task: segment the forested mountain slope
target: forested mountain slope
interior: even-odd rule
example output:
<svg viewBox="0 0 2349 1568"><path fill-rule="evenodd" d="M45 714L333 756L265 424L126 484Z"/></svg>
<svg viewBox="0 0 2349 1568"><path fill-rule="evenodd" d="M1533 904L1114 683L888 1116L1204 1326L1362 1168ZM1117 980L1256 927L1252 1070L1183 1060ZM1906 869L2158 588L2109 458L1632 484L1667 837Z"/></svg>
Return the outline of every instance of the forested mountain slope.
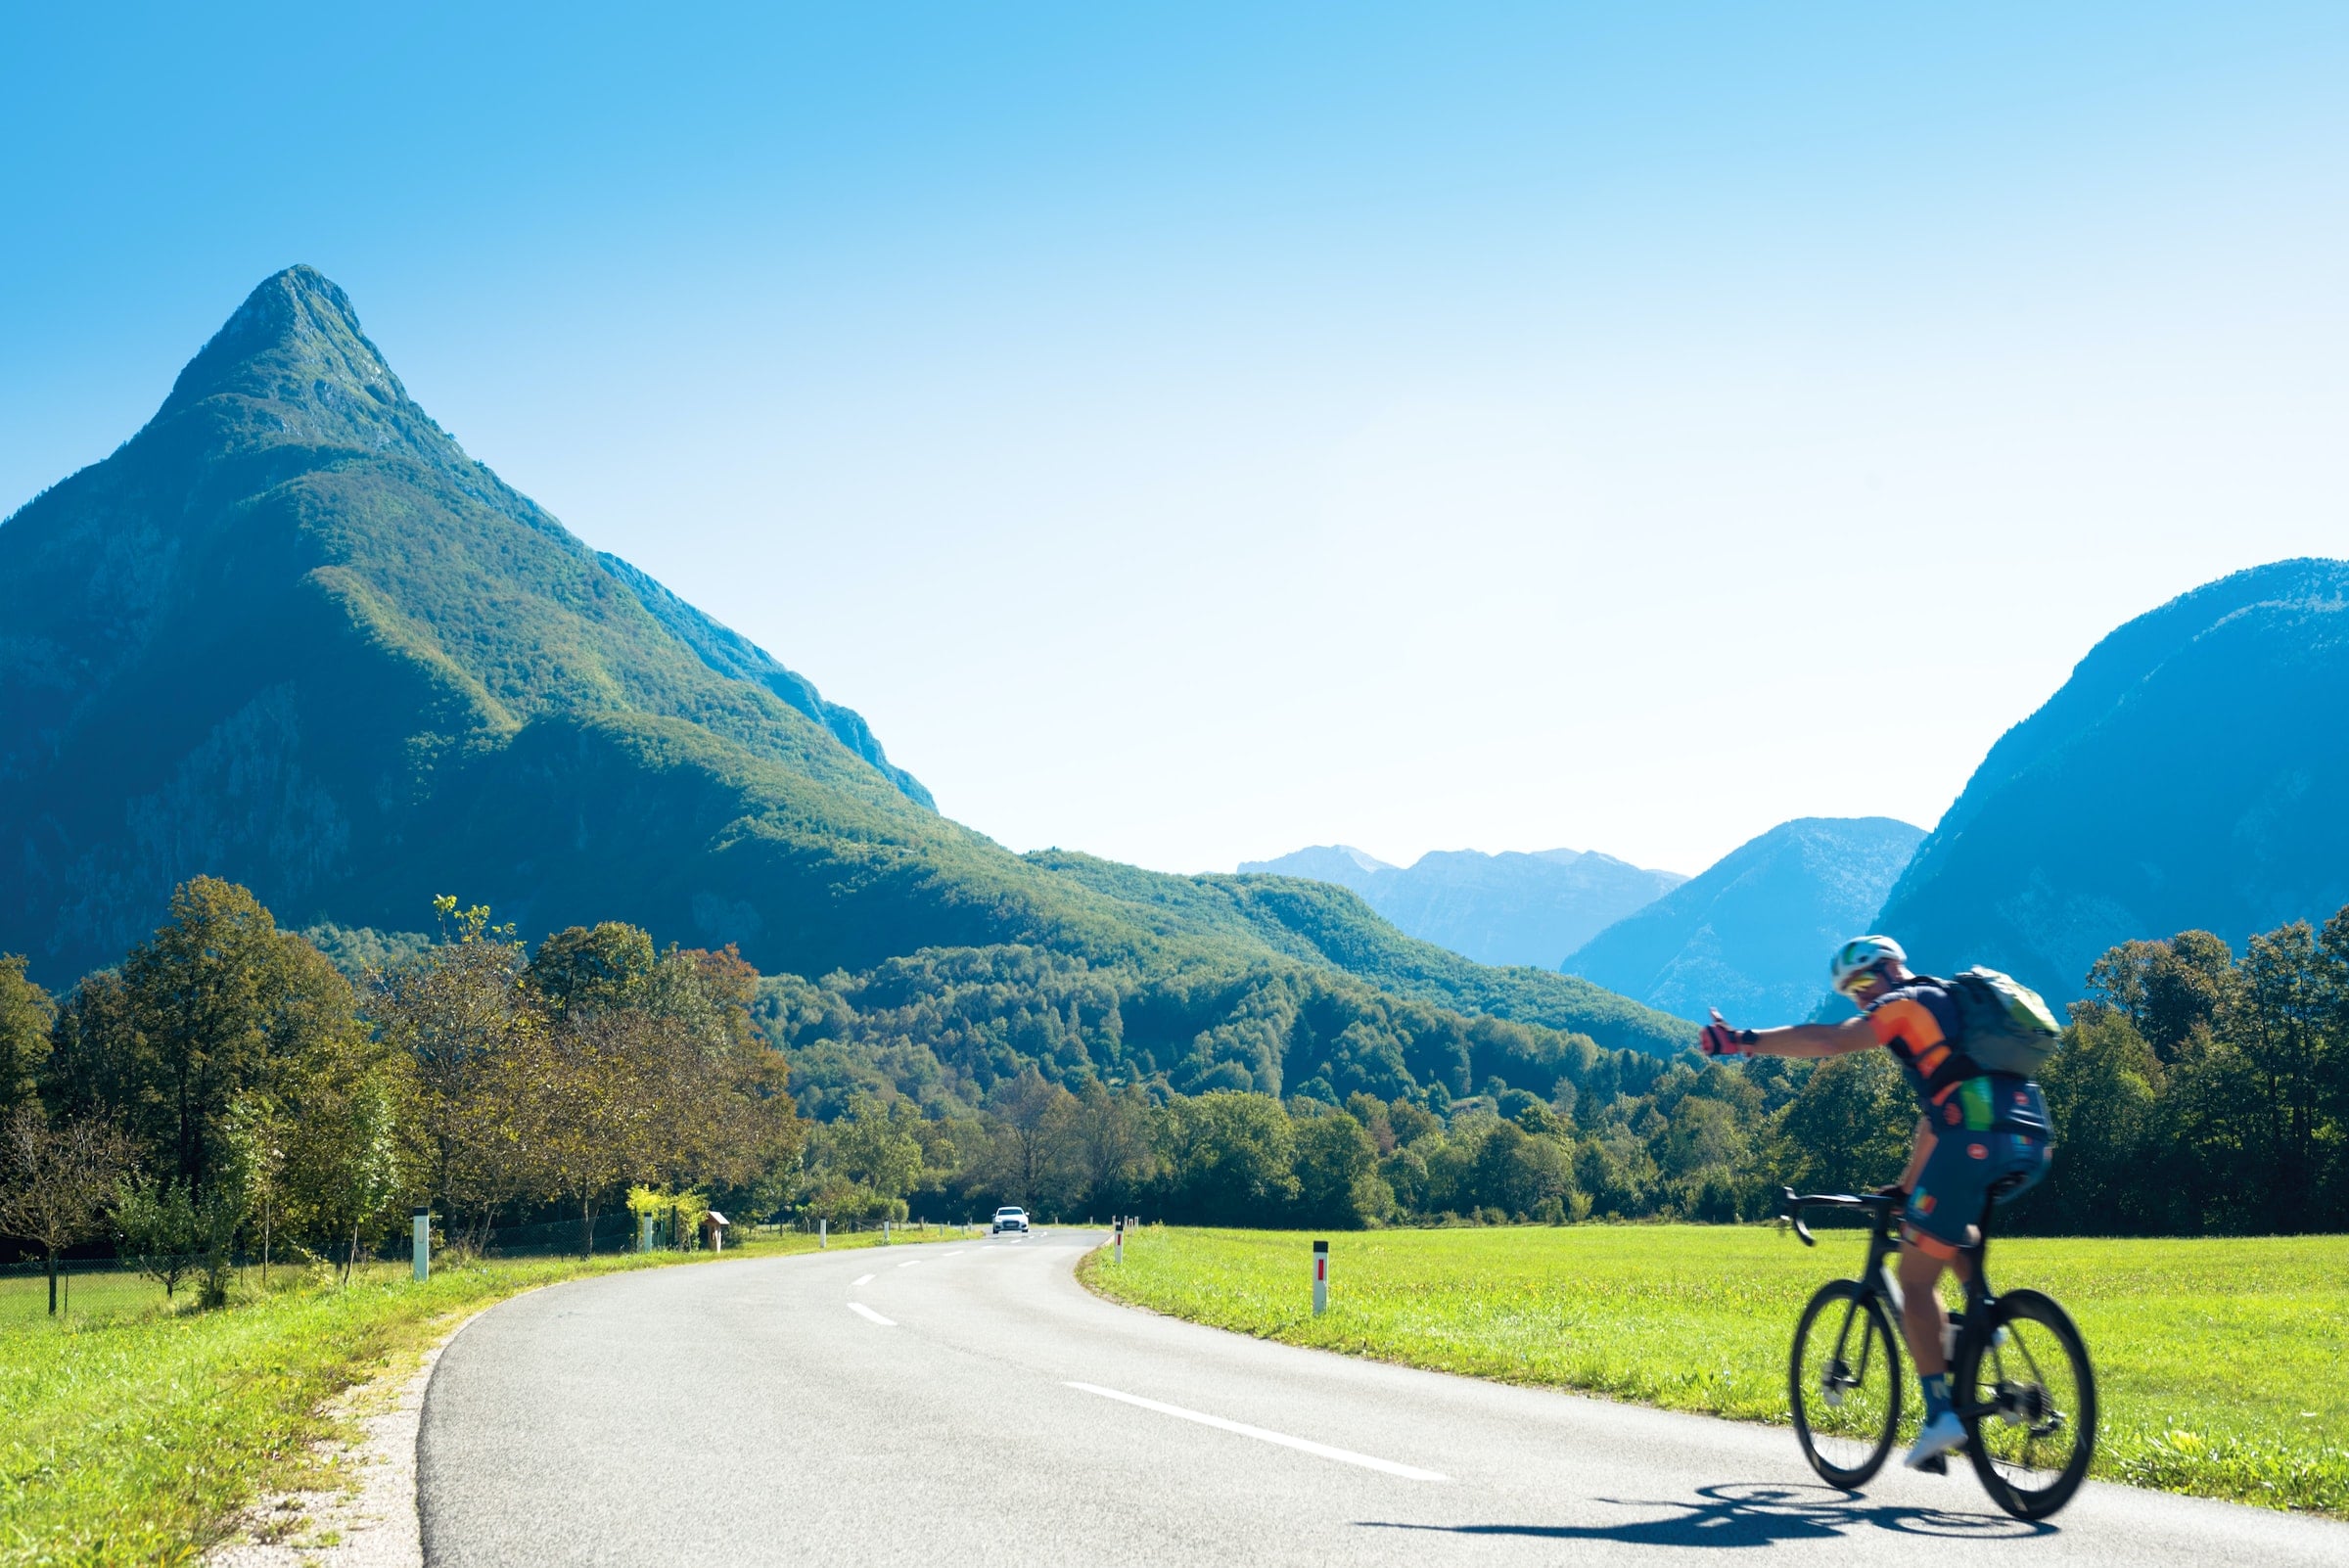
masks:
<svg viewBox="0 0 2349 1568"><path fill-rule="evenodd" d="M1173 877L1065 852L1044 852L1029 857L1118 900L1161 931L1214 933L1264 945L1291 957L1335 967L1400 995L1466 1011L1588 1034L1601 1045L1663 1052L1693 1042L1695 1032L1683 1023L1583 979L1541 968L1480 965L1451 950L1402 934L1348 890L1305 879L1256 875Z"/></svg>
<svg viewBox="0 0 2349 1568"><path fill-rule="evenodd" d="M1351 888L1400 930L1486 964L1532 965L1547 969L1606 926L1639 909L1687 879L1677 873L1644 869L1603 853L1566 849L1488 854L1477 851L1430 852L1407 868L1389 865L1345 845L1302 850L1272 860L1242 863L1240 871L1314 878Z"/></svg>
<svg viewBox="0 0 2349 1568"><path fill-rule="evenodd" d="M891 763L861 715L823 699L810 680L786 668L760 648L676 596L661 583L616 555L600 551L596 559L632 590L643 607L710 668L719 673L763 687L826 729L839 743L877 769L910 799L934 810L936 805L929 791L910 774Z"/></svg>
<svg viewBox="0 0 2349 1568"><path fill-rule="evenodd" d="M1684 1018L1701 1020L1711 1005L1746 1026L1798 1021L1808 1016L1827 991L1827 960L1836 945L1865 929L1923 836L1923 830L1891 818L1801 818L1781 824L1735 850L1692 880L1599 934L1566 960L1566 969Z"/></svg>
<svg viewBox="0 0 2349 1568"><path fill-rule="evenodd" d="M407 395L332 282L297 267L265 281L187 368L154 420L113 455L43 493L0 526L0 940L60 987L152 931L174 883L203 872L241 881L291 923L391 933L421 927L439 892L486 902L528 934L622 919L688 945L733 944L766 974L863 973L927 950L1026 947L1067 956L1128 991L1171 977L1355 970L1339 989L1370 998L1381 985L1452 1010L1502 1012L1613 1044L1667 1050L1686 1037L1678 1023L1592 989L1525 984L1401 938L1354 899L1336 908L1233 899L1213 885L1065 857L1021 857L936 813L854 714L626 565L598 555L460 449ZM1225 1057L1206 1025L1185 1069L1195 1079Z"/></svg>
<svg viewBox="0 0 2349 1568"><path fill-rule="evenodd" d="M15 853L0 916L0 942L69 973L112 957L153 925L170 885L195 871L231 868L278 906L378 926L415 925L435 887L484 885L535 924L568 913L563 859L626 851L620 820L675 814L708 830L743 816L730 799L755 777L792 807L741 823L731 838L788 844L793 821L836 820L878 845L936 839L938 821L795 704L713 667L649 612L638 593L550 517L469 457L405 393L332 283L300 267L264 282L187 368L151 424L110 457L45 492L0 527L0 839ZM749 916L729 913L722 876L665 897L667 924L711 935ZM647 770L659 775L656 802L609 787Z"/></svg>
<svg viewBox="0 0 2349 1568"><path fill-rule="evenodd" d="M2045 706L1999 740L1892 891L1878 920L1928 969L1979 962L2011 971L2058 1002L2079 996L2088 967L2114 943L2206 928L2240 947L2251 934L2298 918L2323 919L2349 899L2349 561L2306 559L2271 564L2211 582L2121 626L2096 645Z"/></svg>

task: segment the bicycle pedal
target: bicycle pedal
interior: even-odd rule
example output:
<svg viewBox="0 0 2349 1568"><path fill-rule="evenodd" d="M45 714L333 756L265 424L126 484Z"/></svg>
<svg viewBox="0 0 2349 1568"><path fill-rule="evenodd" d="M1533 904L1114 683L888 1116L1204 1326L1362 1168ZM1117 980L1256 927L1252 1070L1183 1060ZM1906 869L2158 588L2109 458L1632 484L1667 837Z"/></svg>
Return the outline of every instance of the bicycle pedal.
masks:
<svg viewBox="0 0 2349 1568"><path fill-rule="evenodd" d="M1919 1473L1947 1476L1949 1468L1947 1453L1935 1455L1916 1467Z"/></svg>

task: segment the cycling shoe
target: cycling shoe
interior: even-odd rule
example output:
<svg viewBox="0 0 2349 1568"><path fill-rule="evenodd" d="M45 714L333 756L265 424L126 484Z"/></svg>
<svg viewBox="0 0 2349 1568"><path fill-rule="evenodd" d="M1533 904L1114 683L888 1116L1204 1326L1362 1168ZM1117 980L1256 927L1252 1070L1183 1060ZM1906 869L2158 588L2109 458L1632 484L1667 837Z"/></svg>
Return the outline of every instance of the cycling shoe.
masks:
<svg viewBox="0 0 2349 1568"><path fill-rule="evenodd" d="M1938 1460L1946 1470L1944 1454L1965 1443L1966 1435L1963 1424L1954 1411L1945 1410L1924 1425L1905 1461L1907 1468L1919 1471Z"/></svg>

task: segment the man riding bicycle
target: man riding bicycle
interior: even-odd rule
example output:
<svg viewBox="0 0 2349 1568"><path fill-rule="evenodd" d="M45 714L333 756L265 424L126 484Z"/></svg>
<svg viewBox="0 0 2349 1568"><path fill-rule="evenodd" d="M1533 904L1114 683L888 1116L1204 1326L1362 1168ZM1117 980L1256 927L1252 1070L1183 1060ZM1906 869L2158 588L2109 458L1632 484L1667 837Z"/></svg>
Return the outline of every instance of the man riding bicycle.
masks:
<svg viewBox="0 0 2349 1568"><path fill-rule="evenodd" d="M1861 1009L1861 1015L1839 1024L1803 1024L1760 1031L1731 1029L1716 1009L1700 1039L1707 1054L1824 1058L1883 1046L1897 1061L1921 1105L1911 1154L1895 1192L1906 1196L1899 1268L1903 1334L1917 1366L1926 1417L1906 1464L1918 1469L1965 1441L1965 1429L1952 1407L1944 1346L1947 1317L1937 1287L1944 1269L1954 1265L1964 1278L1969 1266L1962 1250L1980 1241L1976 1221L1990 1201L2008 1201L2040 1180L2051 1157L2050 1123L2038 1084L2021 1075L1988 1070L1965 1054L1967 1010L1945 982L1911 974L1900 944L1878 935L1846 943L1830 963L1834 989Z"/></svg>

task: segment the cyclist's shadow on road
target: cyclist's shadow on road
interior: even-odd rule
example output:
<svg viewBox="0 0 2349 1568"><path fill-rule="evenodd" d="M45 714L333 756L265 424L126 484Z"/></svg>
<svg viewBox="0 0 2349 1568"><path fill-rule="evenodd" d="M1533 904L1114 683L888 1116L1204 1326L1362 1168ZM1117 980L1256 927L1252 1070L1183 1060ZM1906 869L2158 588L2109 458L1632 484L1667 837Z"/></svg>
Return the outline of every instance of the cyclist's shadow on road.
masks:
<svg viewBox="0 0 2349 1568"><path fill-rule="evenodd" d="M1654 1546L1727 1548L1820 1541L1869 1528L1907 1535L1960 1540L2010 1539L2055 1533L2052 1524L2017 1520L1999 1513L1973 1513L1897 1504L1869 1504L1857 1494L1810 1484L1741 1483L1698 1488L1695 1501L1599 1499L1619 1506L1680 1510L1669 1516L1609 1525L1481 1524L1442 1525L1364 1520L1359 1527L1452 1534L1614 1542Z"/></svg>

